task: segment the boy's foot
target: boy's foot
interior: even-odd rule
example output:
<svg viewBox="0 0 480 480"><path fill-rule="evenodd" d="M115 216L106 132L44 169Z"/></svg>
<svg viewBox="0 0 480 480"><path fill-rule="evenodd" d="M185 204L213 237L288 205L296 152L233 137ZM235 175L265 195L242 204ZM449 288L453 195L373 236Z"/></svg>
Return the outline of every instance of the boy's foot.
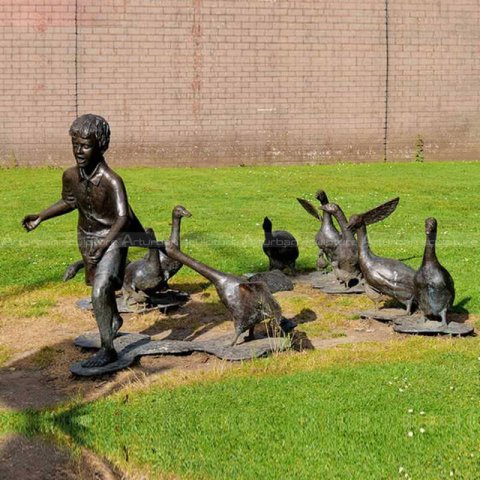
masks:
<svg viewBox="0 0 480 480"><path fill-rule="evenodd" d="M123 324L123 320L121 316L117 314L118 315L115 315L112 321L112 326L113 334L114 338L116 338L118 334L118 332L122 326Z"/></svg>
<svg viewBox="0 0 480 480"><path fill-rule="evenodd" d="M107 349L102 347L96 354L81 363L82 367L86 368L90 368L101 367L113 362L118 359L118 355L114 349Z"/></svg>

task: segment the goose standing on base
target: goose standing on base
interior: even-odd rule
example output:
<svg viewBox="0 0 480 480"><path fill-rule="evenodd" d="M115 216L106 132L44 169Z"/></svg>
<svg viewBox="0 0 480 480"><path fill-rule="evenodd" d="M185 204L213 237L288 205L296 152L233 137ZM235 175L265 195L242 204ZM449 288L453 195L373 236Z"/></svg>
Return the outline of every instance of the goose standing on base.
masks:
<svg viewBox="0 0 480 480"><path fill-rule="evenodd" d="M213 283L222 302L232 315L235 329L235 333L231 346L235 345L240 335L248 330L250 339L253 338L255 325L266 320L273 320L280 327L282 323L282 314L280 306L271 293L264 282L250 282L244 278L221 272L206 265L181 252L173 243L166 241L165 246L167 255L172 258L193 269Z"/></svg>
<svg viewBox="0 0 480 480"><path fill-rule="evenodd" d="M357 232L359 263L366 285L365 291L368 296L377 303L384 296L393 298L405 305L408 314L411 313L414 300L414 281L415 271L411 268L398 260L379 257L371 252L369 245L366 226L384 220L396 209L399 201L398 197L363 214L351 216L347 228Z"/></svg>
<svg viewBox="0 0 480 480"><path fill-rule="evenodd" d="M435 218L428 218L425 222L426 241L422 263L420 268L416 273L414 277L414 288L416 301L426 320L428 316L433 316L440 317L442 321L442 325L447 326L447 312L452 306L454 301L455 295L454 281L449 273L439 262L436 255L437 222Z"/></svg>
<svg viewBox="0 0 480 480"><path fill-rule="evenodd" d="M265 240L263 244L263 250L269 259L269 269L272 270L277 269L282 270L287 267L288 267L293 275L296 275L295 262L299 255L297 241L291 233L282 230L272 231L272 223L268 217L265 217L263 224L263 228L265 235Z"/></svg>
<svg viewBox="0 0 480 480"><path fill-rule="evenodd" d="M305 199L297 198L298 201L306 211L318 220L321 221L321 225L315 237L316 243L319 249L319 255L317 261L317 268L320 270L326 270L333 260L333 256L336 248L341 239L340 233L334 225L331 214L325 211L324 211L321 218L318 209ZM320 190L316 193L316 197L323 206L329 203L327 195L324 190Z"/></svg>
<svg viewBox="0 0 480 480"><path fill-rule="evenodd" d="M343 284L348 288L354 287L360 282L362 275L359 265L358 256L358 248L354 233L351 229L347 228L348 223L344 213L340 206L334 203L326 204L321 207L324 212L334 216L339 224L341 229L341 235L340 240L337 244L332 254L332 264L333 270L338 281Z"/></svg>

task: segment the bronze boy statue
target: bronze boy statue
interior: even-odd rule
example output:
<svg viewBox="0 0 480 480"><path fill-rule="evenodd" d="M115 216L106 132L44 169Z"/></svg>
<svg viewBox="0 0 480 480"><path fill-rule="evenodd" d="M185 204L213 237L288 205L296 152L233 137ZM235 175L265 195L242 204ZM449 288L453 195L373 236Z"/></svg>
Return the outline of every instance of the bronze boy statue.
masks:
<svg viewBox="0 0 480 480"><path fill-rule="evenodd" d="M114 348L113 341L123 322L116 307L115 292L122 285L127 256L128 244L125 239L134 237L141 238L146 232L129 205L124 184L121 178L107 166L103 156L109 146L110 128L105 119L97 115L87 114L81 116L74 121L69 131L72 140L73 152L77 165L66 170L63 175L62 199L38 214L26 216L23 220L23 226L28 232L34 229L42 222L78 209L78 243L85 267L86 284L92 286L92 304L101 339L101 349L93 356L82 363L85 368L101 367L118 359Z"/></svg>

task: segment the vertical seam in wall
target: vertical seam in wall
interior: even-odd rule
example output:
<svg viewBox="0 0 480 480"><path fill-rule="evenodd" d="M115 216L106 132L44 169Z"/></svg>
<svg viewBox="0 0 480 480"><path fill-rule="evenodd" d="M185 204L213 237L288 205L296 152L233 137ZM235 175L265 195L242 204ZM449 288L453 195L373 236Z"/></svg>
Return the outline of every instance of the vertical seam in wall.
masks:
<svg viewBox="0 0 480 480"><path fill-rule="evenodd" d="M75 72L75 113L78 118L78 0L75 0L75 13L74 17L75 31L74 56Z"/></svg>
<svg viewBox="0 0 480 480"><path fill-rule="evenodd" d="M390 65L389 50L389 15L388 0L385 0L385 97L384 104L385 102L384 123L384 162L387 162L388 148L388 131L389 125L388 121L389 105L389 69Z"/></svg>

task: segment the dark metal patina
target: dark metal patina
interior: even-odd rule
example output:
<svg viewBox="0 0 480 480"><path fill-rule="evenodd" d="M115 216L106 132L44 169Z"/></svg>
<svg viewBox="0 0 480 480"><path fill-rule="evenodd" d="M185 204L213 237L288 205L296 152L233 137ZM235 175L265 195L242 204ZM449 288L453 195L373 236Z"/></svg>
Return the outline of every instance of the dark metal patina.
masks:
<svg viewBox="0 0 480 480"><path fill-rule="evenodd" d="M296 275L295 262L299 255L297 241L291 233L282 230L272 231L272 223L268 217L265 217L263 224L263 228L265 235L265 239L263 245L263 250L269 259L269 270L276 270L274 269L282 270L288 267L292 274Z"/></svg>
<svg viewBox="0 0 480 480"><path fill-rule="evenodd" d="M423 312L425 321L429 317L440 317L442 321L442 325L447 326L447 311L452 307L455 296L454 282L450 274L440 263L437 258L436 253L437 223L436 218L428 218L425 222L426 241L424 251L423 260L420 268L416 273L414 277L414 288L415 298L419 308Z"/></svg>
<svg viewBox="0 0 480 480"><path fill-rule="evenodd" d="M32 231L43 221L78 210L78 222L77 235L79 248L85 268L86 283L92 286L92 304L101 339L101 348L95 355L83 363L84 368L95 368L116 361L117 357L113 341L123 322L119 314L115 299L115 291L122 286L127 257L128 243L125 239L133 239L145 242L145 231L128 203L125 187L121 177L110 169L106 163L103 155L108 149L110 138L110 128L105 119L97 115L87 114L76 119L70 128L73 152L77 165L64 171L62 182L62 199L38 214L28 215L23 219L22 224L27 231ZM163 242L157 242L157 248L163 248Z"/></svg>
<svg viewBox="0 0 480 480"><path fill-rule="evenodd" d="M266 320L272 320L277 326L281 327L283 323L281 308L264 282L250 282L245 278L221 272L206 265L180 251L172 242L165 242L166 252L168 256L188 266L212 282L216 289L220 299L231 314L234 322L235 332L231 345L235 345L240 335L248 330L250 339L254 337L254 326Z"/></svg>
<svg viewBox="0 0 480 480"><path fill-rule="evenodd" d="M340 226L341 230L340 240L331 254L333 271L338 281L347 288L351 288L359 284L362 274L359 266L357 242L353 230L347 228L348 222L342 209L338 204L330 203L321 206L324 212L335 217Z"/></svg>
<svg viewBox="0 0 480 480"><path fill-rule="evenodd" d="M181 219L191 217L192 215L186 208L180 205L176 205L172 211L172 226L169 241L179 249L181 248L180 228L181 226ZM183 265L183 263L169 257L161 251L159 253L160 263L163 274L163 280L162 289L165 290L169 288L168 281L176 275Z"/></svg>
<svg viewBox="0 0 480 480"><path fill-rule="evenodd" d="M369 245L366 226L384 220L395 210L400 198L395 198L365 213L351 216L347 228L357 233L357 237L359 257L359 263L365 282L365 293L376 303L386 298L392 298L406 305L407 314L411 313L414 300L414 287L413 282L415 271L410 267L398 260L394 259L379 257L371 252Z"/></svg>
<svg viewBox="0 0 480 480"><path fill-rule="evenodd" d="M157 306L162 309L167 296L161 294L169 289L168 281L180 270L183 264L172 259L159 250L153 229L149 228L147 234L151 244L149 251L143 258L127 264L122 289L124 299L117 300L120 309L126 309L126 311L139 312L135 304L145 305L145 311L149 311L149 307ZM172 211L172 224L170 236L170 241L180 247L180 227L182 218L191 216L190 212L181 205L176 205ZM84 261L80 260L70 265L64 275L64 282L74 277L79 270L84 267ZM174 303L183 304L188 298L188 294L179 291L177 296L173 291L168 294ZM149 248L147 244L139 245Z"/></svg>
<svg viewBox="0 0 480 480"><path fill-rule="evenodd" d="M309 201L301 198L297 198L298 201L308 213L321 222L320 228L315 236L315 240L319 250L319 255L317 259L317 268L322 271L327 270L334 260L336 249L341 240L341 235L334 224L331 214L325 210L322 216L318 209ZM329 203L327 195L324 190L320 190L316 193L316 197L319 201L321 205L325 205Z"/></svg>

